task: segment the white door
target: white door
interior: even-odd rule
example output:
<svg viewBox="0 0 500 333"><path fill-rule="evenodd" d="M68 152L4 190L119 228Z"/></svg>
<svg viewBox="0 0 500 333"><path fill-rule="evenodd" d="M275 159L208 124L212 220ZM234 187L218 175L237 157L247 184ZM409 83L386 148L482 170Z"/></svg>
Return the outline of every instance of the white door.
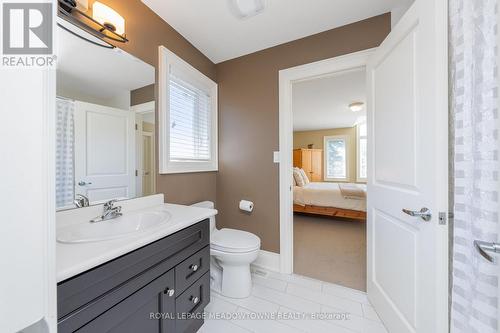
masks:
<svg viewBox="0 0 500 333"><path fill-rule="evenodd" d="M130 198L135 197L135 113L129 111L107 107L99 105L76 101L75 106L75 193L86 195L91 202L102 201L118 198Z"/></svg>
<svg viewBox="0 0 500 333"><path fill-rule="evenodd" d="M447 248L448 226L439 224L439 212L447 213L448 169L447 81L447 42L446 35L447 13L445 0L417 0L370 59L367 66L368 86L369 169L368 186L368 277L367 288L369 298L389 331L393 333L416 332L420 333L447 332L448 273ZM429 221L424 221L421 217L407 215L402 208L417 212L427 207L433 215Z"/></svg>

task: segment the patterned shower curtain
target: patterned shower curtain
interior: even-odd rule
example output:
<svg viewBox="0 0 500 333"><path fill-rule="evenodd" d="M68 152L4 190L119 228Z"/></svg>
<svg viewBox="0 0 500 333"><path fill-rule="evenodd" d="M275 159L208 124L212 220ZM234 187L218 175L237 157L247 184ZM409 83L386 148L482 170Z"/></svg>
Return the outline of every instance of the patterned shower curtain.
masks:
<svg viewBox="0 0 500 333"><path fill-rule="evenodd" d="M498 77L497 49L497 13L499 0L450 0L450 83L451 93L450 97L452 132L452 150L454 150L453 181L454 220L453 227L451 313L450 332L455 333L497 333L499 324L498 315L498 263L492 264L483 259L472 246L475 239L498 243L500 171L499 158Z"/></svg>
<svg viewBox="0 0 500 333"><path fill-rule="evenodd" d="M74 103L73 101L58 97L56 101L56 208L69 207L73 205L74 195Z"/></svg>

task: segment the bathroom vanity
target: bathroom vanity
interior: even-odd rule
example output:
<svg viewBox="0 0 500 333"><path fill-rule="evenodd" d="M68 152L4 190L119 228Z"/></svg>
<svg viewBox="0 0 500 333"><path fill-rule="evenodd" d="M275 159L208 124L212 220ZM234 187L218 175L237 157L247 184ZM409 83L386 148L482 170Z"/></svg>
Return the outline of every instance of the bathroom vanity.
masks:
<svg viewBox="0 0 500 333"><path fill-rule="evenodd" d="M59 282L57 287L58 301L58 329L59 333L74 332L131 332L196 332L203 323L203 312L210 299L210 272L209 217L217 212L213 210L157 203L164 198L158 194L153 200L157 202L152 207L137 207L137 200L144 205L148 198L135 199L121 203L124 207L124 217L141 212L155 211L161 208L169 212L170 216L163 226L159 226L117 239L100 241L66 243L60 241L57 245ZM99 207L91 207L67 212L59 212L62 225L57 231L61 236L65 230L80 227L83 222L66 225L71 219L71 213L78 220L86 219ZM119 224L121 220L98 222Z"/></svg>

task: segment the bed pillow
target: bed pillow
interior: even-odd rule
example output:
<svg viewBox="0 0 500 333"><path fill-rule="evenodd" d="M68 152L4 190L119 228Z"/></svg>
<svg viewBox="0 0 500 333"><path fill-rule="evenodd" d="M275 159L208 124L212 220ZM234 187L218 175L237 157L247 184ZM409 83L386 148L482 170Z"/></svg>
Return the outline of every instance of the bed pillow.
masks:
<svg viewBox="0 0 500 333"><path fill-rule="evenodd" d="M292 178L293 186L297 186L297 183L293 174L292 173Z"/></svg>
<svg viewBox="0 0 500 333"><path fill-rule="evenodd" d="M305 185L305 182L300 171L300 169L296 168L294 168L293 171L293 176L297 186L302 187Z"/></svg>
<svg viewBox="0 0 500 333"><path fill-rule="evenodd" d="M299 171L303 179L305 185L309 184L310 182L310 181L305 172L303 169L299 169Z"/></svg>

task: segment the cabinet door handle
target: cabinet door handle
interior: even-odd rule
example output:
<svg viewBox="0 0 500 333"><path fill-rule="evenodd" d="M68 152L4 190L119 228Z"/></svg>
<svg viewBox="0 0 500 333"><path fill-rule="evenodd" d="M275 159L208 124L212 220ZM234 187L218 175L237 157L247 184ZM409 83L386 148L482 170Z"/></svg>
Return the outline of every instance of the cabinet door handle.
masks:
<svg viewBox="0 0 500 333"><path fill-rule="evenodd" d="M175 292L175 290L173 289L167 288L164 290L164 294L168 295L170 297L174 296Z"/></svg>
<svg viewBox="0 0 500 333"><path fill-rule="evenodd" d="M199 303L200 300L199 297L193 296L191 296L191 301L194 305L195 304Z"/></svg>
<svg viewBox="0 0 500 333"><path fill-rule="evenodd" d="M194 272L196 272L198 269L199 268L198 265L194 264L190 266L190 270Z"/></svg>

